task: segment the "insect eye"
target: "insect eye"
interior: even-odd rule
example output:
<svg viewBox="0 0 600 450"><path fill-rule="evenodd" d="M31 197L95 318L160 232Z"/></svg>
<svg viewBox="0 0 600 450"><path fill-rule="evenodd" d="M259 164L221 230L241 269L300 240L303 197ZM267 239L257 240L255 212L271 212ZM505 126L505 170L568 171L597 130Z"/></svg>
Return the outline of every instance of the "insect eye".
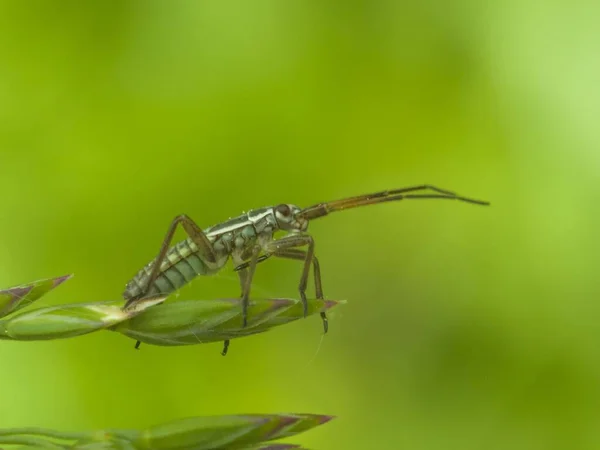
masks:
<svg viewBox="0 0 600 450"><path fill-rule="evenodd" d="M288 205L284 204L281 204L276 207L276 212L281 215L281 216L286 217L290 216L291 212L291 210Z"/></svg>

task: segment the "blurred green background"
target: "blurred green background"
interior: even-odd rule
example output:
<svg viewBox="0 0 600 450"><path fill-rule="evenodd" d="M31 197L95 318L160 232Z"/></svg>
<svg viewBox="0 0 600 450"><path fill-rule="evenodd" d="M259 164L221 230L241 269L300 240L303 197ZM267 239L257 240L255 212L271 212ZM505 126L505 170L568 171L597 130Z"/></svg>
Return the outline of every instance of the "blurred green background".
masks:
<svg viewBox="0 0 600 450"><path fill-rule="evenodd" d="M596 2L543 2L532 0L432 2L364 1L360 2L44 1L0 1L0 187L2 191L0 287L73 272L77 276L41 301L40 305L118 299L131 275L155 256L172 217L185 212L205 228L255 207L287 202L303 205L384 189L427 183L493 202L489 208L444 201L405 202L343 212L312 223L326 297L349 300L331 313L330 333L323 338L318 316L232 343L228 357L220 357L220 344L176 348L142 347L116 333L101 333L71 340L43 343L0 343L1 427L40 426L67 429L146 426L185 416L255 412L312 412L338 415L340 419L294 440L313 449L600 449L600 359L598 319L600 315L598 179L600 132L600 47L599 8ZM254 295L296 297L300 266L293 261L273 261L258 267ZM201 299L239 295L236 277L230 267L216 277L197 279L180 297Z"/></svg>

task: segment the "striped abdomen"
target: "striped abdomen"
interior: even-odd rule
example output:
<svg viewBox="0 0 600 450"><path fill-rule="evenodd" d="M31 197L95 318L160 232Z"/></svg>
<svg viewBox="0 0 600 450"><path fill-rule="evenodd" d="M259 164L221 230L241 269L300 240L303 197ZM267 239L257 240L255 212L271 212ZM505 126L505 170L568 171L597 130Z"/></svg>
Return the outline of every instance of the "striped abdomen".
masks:
<svg viewBox="0 0 600 450"><path fill-rule="evenodd" d="M163 293L167 294L179 289L191 281L199 275L209 275L217 272L227 261L227 257L222 258L217 264L211 264L204 261L200 256L198 252L198 246L189 238L178 243L169 249L165 258L162 263L158 277L147 292L143 291L153 268L154 260L141 269L136 275L126 286L123 296L125 300Z"/></svg>

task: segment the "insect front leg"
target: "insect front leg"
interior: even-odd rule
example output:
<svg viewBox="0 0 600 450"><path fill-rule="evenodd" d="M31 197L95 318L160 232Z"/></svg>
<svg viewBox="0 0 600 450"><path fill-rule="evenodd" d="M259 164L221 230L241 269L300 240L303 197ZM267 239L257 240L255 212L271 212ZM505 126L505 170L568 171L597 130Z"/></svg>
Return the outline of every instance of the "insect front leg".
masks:
<svg viewBox="0 0 600 450"><path fill-rule="evenodd" d="M302 253L304 256L304 266L302 272L298 289L304 309L304 315L306 318L308 311L308 303L305 295L311 263L314 262L314 240L311 235L303 234L291 234L280 239L269 242L266 246L265 251L280 257L298 259L299 252L287 253L292 249L303 246L307 246L307 251ZM317 261L315 273L319 280L314 284L318 295L320 294L322 299L322 292L320 276L320 268ZM327 319L321 314L324 324L324 329L327 330Z"/></svg>
<svg viewBox="0 0 600 450"><path fill-rule="evenodd" d="M290 248L288 249L278 250L273 253L273 256L300 261L306 261L308 258L308 252L298 249ZM315 294L317 299L324 299L322 288L322 283L320 265L317 257L313 255L312 261L313 265L313 272L315 288ZM326 314L324 311L320 313L323 323L324 333L328 333L328 319ZM306 289L306 282L304 285L304 289ZM305 276L308 277L308 272ZM302 281L299 285L302 286ZM302 275L304 276L304 270Z"/></svg>
<svg viewBox="0 0 600 450"><path fill-rule="evenodd" d="M264 250L268 252L257 259L257 263L263 262L272 256L303 261L305 262L301 277L299 287L300 296L303 303L305 317L307 316L308 304L305 293L306 291L311 262L313 263L313 267L315 287L315 292L317 299L323 299L320 265L317 258L314 255L314 239L309 235L304 234L302 235L289 235L277 240L269 242ZM328 329L328 320L325 312L320 313L323 322L324 332L327 333ZM234 271L240 271L248 268L251 262L246 262L235 267ZM308 246L308 251L303 251L294 247Z"/></svg>
<svg viewBox="0 0 600 450"><path fill-rule="evenodd" d="M159 276L162 263L165 259L169 248L173 239L178 224L182 225L185 231L197 246L202 257L207 261L212 262L216 262L217 258L212 244L208 238L200 228L189 216L183 214L176 217L171 223L161 245L159 252L153 263L152 271L146 282L141 294L128 300L123 309L127 309L146 296L150 290L151 286ZM137 341L135 347L138 350L141 342Z"/></svg>
<svg viewBox="0 0 600 450"><path fill-rule="evenodd" d="M249 260L246 267L238 272L239 274L245 272L240 275L240 282L242 286L242 307L243 327L247 327L247 313L252 280L259 260L259 254L261 250L260 245L256 245L251 250L250 262Z"/></svg>

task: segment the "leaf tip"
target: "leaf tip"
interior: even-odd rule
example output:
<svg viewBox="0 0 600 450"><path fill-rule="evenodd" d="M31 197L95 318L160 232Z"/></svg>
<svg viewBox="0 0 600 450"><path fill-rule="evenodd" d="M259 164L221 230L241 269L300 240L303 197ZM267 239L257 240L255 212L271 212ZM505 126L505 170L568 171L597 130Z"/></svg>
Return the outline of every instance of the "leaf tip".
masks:
<svg viewBox="0 0 600 450"><path fill-rule="evenodd" d="M337 418L337 416L329 415L319 415L318 418L319 425L322 425L331 421Z"/></svg>
<svg viewBox="0 0 600 450"><path fill-rule="evenodd" d="M71 273L71 274L64 275L56 278L53 281L53 288L55 288L70 279L75 275Z"/></svg>
<svg viewBox="0 0 600 450"><path fill-rule="evenodd" d="M346 302L346 300L325 300L323 309L326 310L332 309L334 307L340 304L345 304Z"/></svg>
<svg viewBox="0 0 600 450"><path fill-rule="evenodd" d="M267 446L263 447L261 447L261 450L283 450L300 449L300 446L296 444L268 444Z"/></svg>

